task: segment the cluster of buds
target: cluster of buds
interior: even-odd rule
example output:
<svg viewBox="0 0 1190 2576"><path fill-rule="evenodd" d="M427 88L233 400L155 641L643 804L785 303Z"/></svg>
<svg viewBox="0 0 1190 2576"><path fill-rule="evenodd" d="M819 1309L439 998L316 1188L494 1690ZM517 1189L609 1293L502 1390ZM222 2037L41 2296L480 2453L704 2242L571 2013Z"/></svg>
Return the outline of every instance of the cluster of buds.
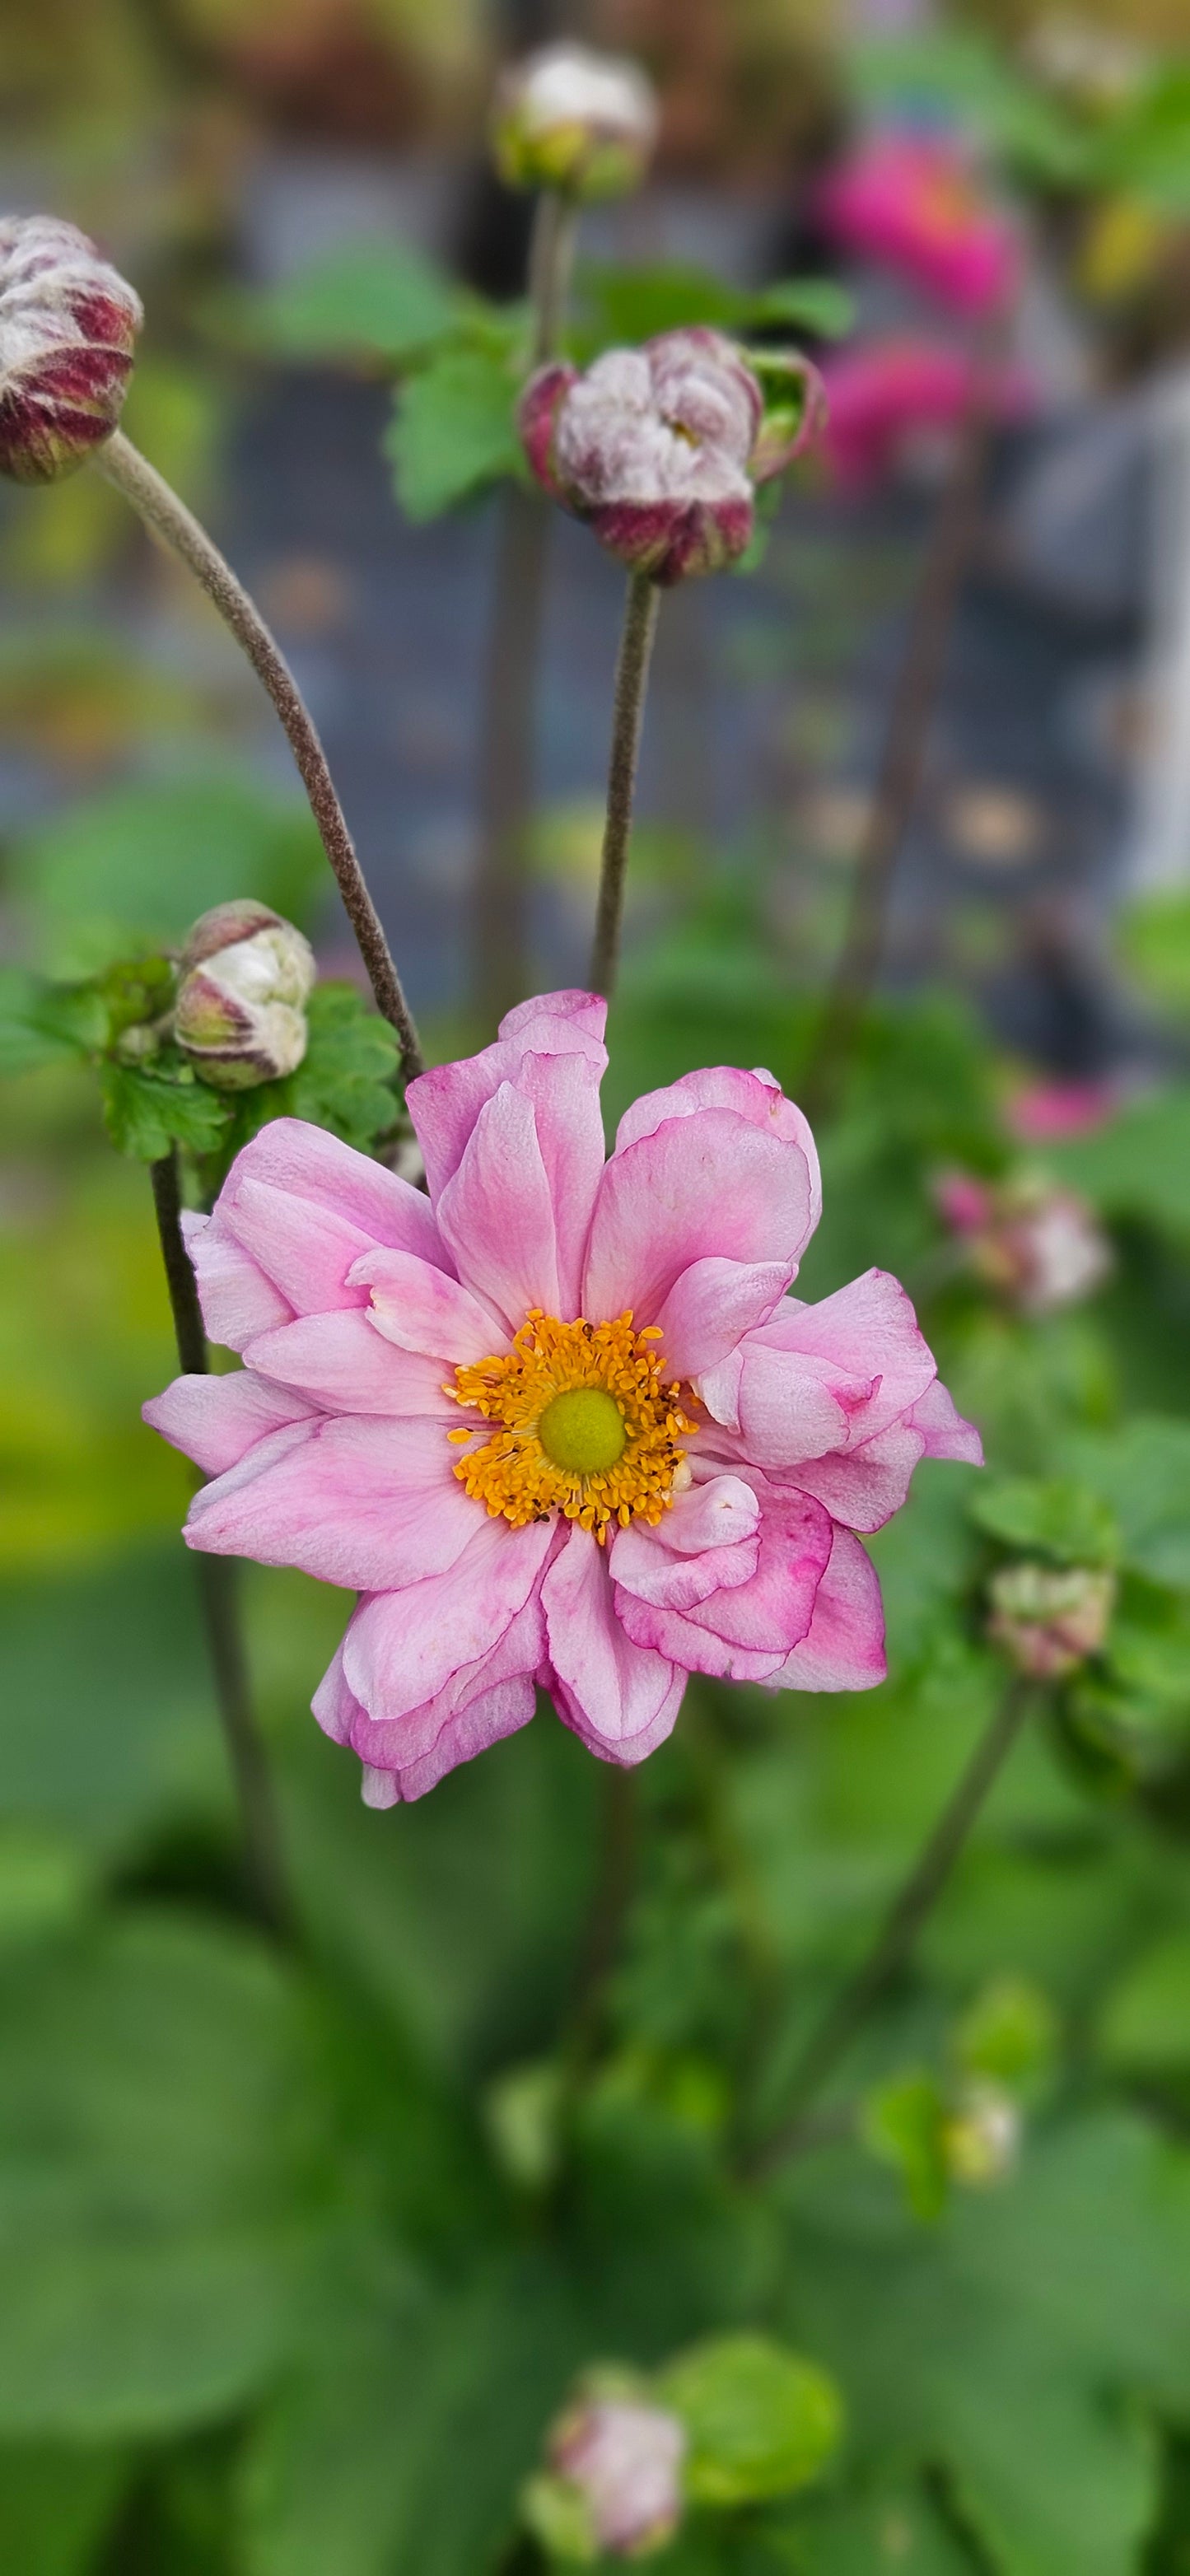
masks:
<svg viewBox="0 0 1190 2576"><path fill-rule="evenodd" d="M53 217L35 216L0 220L0 471L22 483L50 482L77 468L117 428L144 313L137 296L80 230Z"/></svg>
<svg viewBox="0 0 1190 2576"><path fill-rule="evenodd" d="M999 1646L1019 1673L1031 1679L1049 1681L1065 1677L1104 1646L1116 1597L1116 1577L1109 1569L1086 1567L1059 1568L1026 1559L1003 1568L993 1576L990 1586L991 1611L987 1635Z"/></svg>
<svg viewBox="0 0 1190 2576"><path fill-rule="evenodd" d="M714 328L694 326L664 333L637 348L608 350L583 373L560 361L539 370L525 390L518 420L531 469L549 495L591 525L603 545L628 566L663 586L726 566L743 555L753 534L756 486L778 476L820 429L824 413L820 378L808 361L793 353L751 363L741 348ZM765 403L768 384L775 385L776 399Z"/></svg>
<svg viewBox="0 0 1190 2576"><path fill-rule="evenodd" d="M1112 1266L1111 1248L1088 1203L1076 1192L1028 1174L995 1186L960 1173L943 1176L934 1192L941 1215L963 1245L970 1268L1025 1314L1042 1315L1081 1301L1102 1283Z"/></svg>
<svg viewBox="0 0 1190 2576"><path fill-rule="evenodd" d="M666 2547L678 2527L684 2506L683 2471L689 2438L680 2418L612 2374L592 2375L587 2387L553 2427L547 2445L548 2472L533 2481L525 2499L530 2519L556 2555L580 2561L647 2556Z"/></svg>
<svg viewBox="0 0 1190 2576"><path fill-rule="evenodd" d="M497 86L492 119L492 141L497 170L508 185L527 190L549 189L580 199L608 198L629 192L643 179L656 139L658 116L656 97L646 76L633 61L601 55L566 42L546 46L506 69Z"/></svg>
<svg viewBox="0 0 1190 2576"><path fill-rule="evenodd" d="M174 1020L175 1041L203 1081L224 1091L247 1089L292 1073L302 1063L307 1043L306 1003L315 980L315 962L309 943L295 927L261 903L245 899L216 906L195 922L182 953Z"/></svg>

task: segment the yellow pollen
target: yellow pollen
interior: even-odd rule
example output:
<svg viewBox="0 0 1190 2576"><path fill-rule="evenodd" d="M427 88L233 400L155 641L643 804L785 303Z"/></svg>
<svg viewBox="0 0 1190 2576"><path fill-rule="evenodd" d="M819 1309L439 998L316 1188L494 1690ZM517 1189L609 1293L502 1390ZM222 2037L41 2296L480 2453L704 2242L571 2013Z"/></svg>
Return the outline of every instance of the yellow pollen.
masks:
<svg viewBox="0 0 1190 2576"><path fill-rule="evenodd" d="M484 1422L497 1426L483 1443L460 1458L452 1471L489 1513L520 1527L556 1512L592 1531L602 1545L612 1522L626 1527L636 1516L655 1525L682 1485L682 1440L696 1429L679 1382L663 1380L658 1327L634 1332L630 1310L612 1323L562 1322L532 1309L508 1353L458 1368L444 1392L480 1418L467 1433L448 1432L449 1441L479 1436Z"/></svg>

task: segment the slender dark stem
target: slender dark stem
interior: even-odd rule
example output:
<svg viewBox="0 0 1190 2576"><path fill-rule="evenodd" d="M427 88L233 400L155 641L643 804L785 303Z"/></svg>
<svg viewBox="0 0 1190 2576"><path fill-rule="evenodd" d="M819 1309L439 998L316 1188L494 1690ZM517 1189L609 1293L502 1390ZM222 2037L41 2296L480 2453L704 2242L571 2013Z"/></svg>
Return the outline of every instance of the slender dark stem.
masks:
<svg viewBox="0 0 1190 2576"><path fill-rule="evenodd" d="M556 354L562 333L574 254L577 225L576 201L556 190L544 190L537 199L529 254L529 293L534 316L530 356L533 369L541 365Z"/></svg>
<svg viewBox="0 0 1190 2576"><path fill-rule="evenodd" d="M869 820L857 858L844 939L816 1044L798 1090L800 1099L812 1119L830 1108L882 962L895 865L918 803L935 709L944 671L956 603L978 528L987 436L986 409L977 401L963 425L935 519L922 580L914 604L897 677Z"/></svg>
<svg viewBox="0 0 1190 2576"><path fill-rule="evenodd" d="M619 959L622 920L636 778L648 676L660 601L660 590L648 575L633 571L629 576L622 634L616 672L606 819L590 979L592 990L609 997L614 988Z"/></svg>
<svg viewBox="0 0 1190 2576"><path fill-rule="evenodd" d="M535 698L552 511L544 495L511 482L500 495L495 583L484 695L479 771L479 847L472 913L472 994L478 1018L486 1027L524 996L528 981L528 920L531 879L530 824L533 796Z"/></svg>
<svg viewBox="0 0 1190 2576"><path fill-rule="evenodd" d="M1018 1735L1031 1703L1030 1685L1016 1677L1008 1685L990 1723L900 1891L871 1950L835 2000L809 2042L795 2070L789 2092L785 2123L749 2162L752 2174L767 2172L804 2138L806 2107L850 2047L872 2008L901 1970Z"/></svg>
<svg viewBox="0 0 1190 2576"><path fill-rule="evenodd" d="M384 932L370 894L332 780L321 741L284 656L254 604L202 526L138 449L117 429L95 456L100 470L117 486L148 526L193 571L248 658L269 695L287 735L379 1009L399 1036L403 1074L410 1079L423 1069L418 1036Z"/></svg>
<svg viewBox="0 0 1190 2576"><path fill-rule="evenodd" d="M278 1816L266 1755L253 1713L238 1601L238 1568L234 1560L196 1552L196 1573L222 1725L238 1797L244 1838L245 1872L255 1910L266 1925L284 1939L293 1938L293 1916L284 1869ZM180 1364L185 1374L206 1374L209 1360L195 1277L181 1228L177 1149L150 1166L150 1176Z"/></svg>

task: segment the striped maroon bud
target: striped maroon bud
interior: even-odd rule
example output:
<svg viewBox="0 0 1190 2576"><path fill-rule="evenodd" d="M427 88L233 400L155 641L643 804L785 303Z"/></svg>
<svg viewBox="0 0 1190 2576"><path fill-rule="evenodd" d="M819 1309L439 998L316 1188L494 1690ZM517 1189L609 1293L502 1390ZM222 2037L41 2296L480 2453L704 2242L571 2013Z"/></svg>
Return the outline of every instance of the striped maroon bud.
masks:
<svg viewBox="0 0 1190 2576"><path fill-rule="evenodd" d="M22 483L50 482L76 469L115 429L121 412L143 313L138 297L80 230L51 216L0 219L0 470Z"/></svg>
<svg viewBox="0 0 1190 2576"><path fill-rule="evenodd" d="M224 903L203 915L192 928L182 954L174 1024L175 1039L201 1079L218 1089L243 1090L293 1073L304 1058L307 1041L305 1006L315 979L314 957L306 939L294 926L262 904L249 900Z"/></svg>

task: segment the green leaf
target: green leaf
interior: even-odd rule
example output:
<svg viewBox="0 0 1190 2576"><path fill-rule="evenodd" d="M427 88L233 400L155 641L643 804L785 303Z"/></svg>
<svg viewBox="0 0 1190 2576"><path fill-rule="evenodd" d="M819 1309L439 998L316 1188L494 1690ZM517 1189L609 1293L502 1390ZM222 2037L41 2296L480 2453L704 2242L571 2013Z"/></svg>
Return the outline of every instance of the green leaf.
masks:
<svg viewBox="0 0 1190 2576"><path fill-rule="evenodd" d="M299 2008L288 1978L271 1956L239 1935L148 1914L119 1921L9 1971L0 1982L0 2422L7 2434L93 2438L152 2433L210 2418L241 2402L275 2371L294 2331L295 2307L322 2188Z"/></svg>
<svg viewBox="0 0 1190 2576"><path fill-rule="evenodd" d="M1116 1433L1082 1432L1066 1437L1063 1462L1078 1479L1097 1492L1114 1514L1121 1530L1125 1561L1157 1583L1190 1589L1190 1422L1178 1418L1139 1414Z"/></svg>
<svg viewBox="0 0 1190 2576"><path fill-rule="evenodd" d="M216 1152L230 1118L227 1098L200 1083L171 1047L150 1065L135 1068L108 1063L102 1070L104 1121L115 1149L145 1163L162 1159L175 1143L202 1156Z"/></svg>
<svg viewBox="0 0 1190 2576"><path fill-rule="evenodd" d="M1133 901L1117 916L1116 933L1125 964L1153 999L1180 1013L1190 1013L1190 895L1178 889L1164 889Z"/></svg>
<svg viewBox="0 0 1190 2576"><path fill-rule="evenodd" d="M1057 1175L1084 1192L1108 1213L1141 1217L1184 1240L1190 1233L1190 1086L1171 1087L1122 1111L1098 1132L1063 1144L1046 1147L1046 1163Z"/></svg>
<svg viewBox="0 0 1190 2576"><path fill-rule="evenodd" d="M1055 2016L1044 1994L1028 1979L1005 1975L993 1979L973 2000L959 2020L954 2036L954 2053L960 2065L970 2074L991 2078L1014 2089L1029 2086L1046 2071L1053 2058L1056 2038Z"/></svg>
<svg viewBox="0 0 1190 2576"><path fill-rule="evenodd" d="M1071 1478L1033 1479L1020 1477L975 1486L968 1507L975 1522L1010 1548L1047 1554L1062 1563L1096 1567L1113 1563L1119 1556L1119 1535L1111 1509L1095 1492Z"/></svg>
<svg viewBox="0 0 1190 2576"><path fill-rule="evenodd" d="M97 2545L103 2536L128 2475L128 2464L121 2452L91 2447L17 2446L0 2444L0 2565L13 2576L92 2576Z"/></svg>
<svg viewBox="0 0 1190 2576"><path fill-rule="evenodd" d="M812 277L779 280L748 301L747 310L740 318L748 328L766 324L788 323L826 339L842 339L855 325L855 302L851 294L833 279Z"/></svg>
<svg viewBox="0 0 1190 2576"><path fill-rule="evenodd" d="M406 364L457 328L463 300L440 270L408 246L394 242L364 241L335 248L268 291L238 295L225 312L236 337L285 359L337 361L374 357L390 364Z"/></svg>
<svg viewBox="0 0 1190 2576"><path fill-rule="evenodd" d="M895 2077L869 2095L863 2104L862 2133L865 2145L899 2172L909 2206L920 2220L938 2219L948 2200L949 2172L945 2149L946 2101L935 2077L924 2071L911 2071Z"/></svg>
<svg viewBox="0 0 1190 2576"><path fill-rule="evenodd" d="M383 446L395 472L397 496L407 516L416 523L428 521L502 478L523 476L523 456L514 416L517 380L503 352L475 349L443 351L403 387Z"/></svg>
<svg viewBox="0 0 1190 2576"><path fill-rule="evenodd" d="M584 263L578 273L577 292L588 328L579 334L585 356L608 344L634 344L669 330L702 324L737 331L784 322L828 338L840 337L852 326L854 307L851 296L831 279L789 277L758 291L736 287L715 273L693 264L674 262L637 267Z"/></svg>
<svg viewBox="0 0 1190 2576"><path fill-rule="evenodd" d="M107 1034L107 1014L92 984L60 985L16 968L0 968L0 1077L20 1074L54 1061L86 1055L103 1044Z"/></svg>
<svg viewBox="0 0 1190 2576"><path fill-rule="evenodd" d="M1097 2034L1099 2053L1114 2072L1141 2077L1190 2066L1190 1932L1176 1929L1144 1951L1109 1990L1102 2007Z"/></svg>
<svg viewBox="0 0 1190 2576"><path fill-rule="evenodd" d="M19 842L12 855L13 880L22 898L45 923L47 943L60 970L90 973L127 953L131 936L167 945L179 945L197 914L224 899L251 895L300 923L326 868L317 832L303 801L268 791L251 777L210 764L204 774L108 790L68 808Z"/></svg>
<svg viewBox="0 0 1190 2576"><path fill-rule="evenodd" d="M685 2476L689 2492L696 2502L719 2506L749 2503L793 2493L817 2477L840 2443L843 2419L839 2392L824 2371L784 2347L758 2335L738 2334L705 2341L669 2364L655 2382L658 2398L680 2416L690 2437Z"/></svg>
<svg viewBox="0 0 1190 2576"><path fill-rule="evenodd" d="M309 1035L306 1058L288 1082L268 1089L287 1093L283 1112L323 1126L364 1152L395 1122L398 1104L393 1085L400 1048L395 1032L351 984L319 983L311 994L307 1012Z"/></svg>
<svg viewBox="0 0 1190 2576"><path fill-rule="evenodd" d="M803 2576L859 2576L973 2576L970 2555L947 2532L923 2495L891 2478L873 2494L830 2499L798 2525L801 2544L790 2564Z"/></svg>

